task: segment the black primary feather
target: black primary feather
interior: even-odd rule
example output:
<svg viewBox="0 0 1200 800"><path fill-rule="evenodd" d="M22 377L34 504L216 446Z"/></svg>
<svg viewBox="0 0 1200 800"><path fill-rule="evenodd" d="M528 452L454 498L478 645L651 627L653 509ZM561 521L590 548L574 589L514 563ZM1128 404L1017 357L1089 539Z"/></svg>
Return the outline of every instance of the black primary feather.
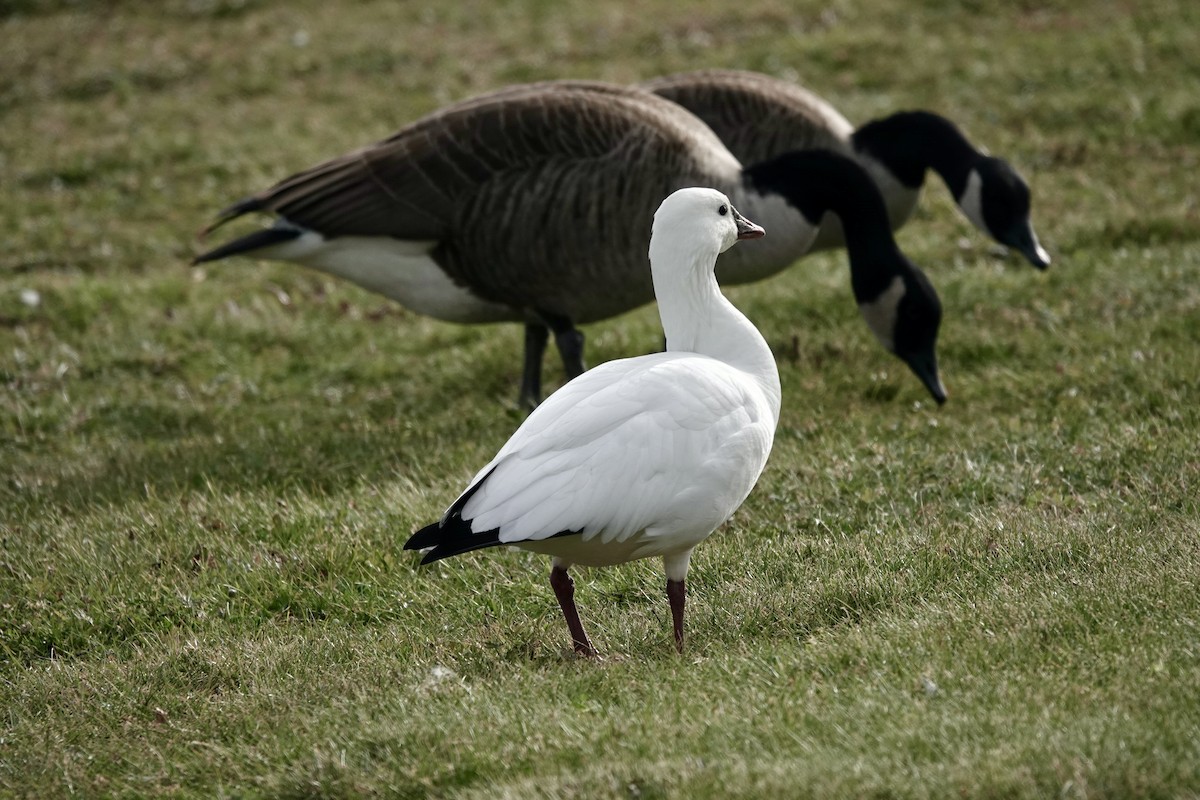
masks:
<svg viewBox="0 0 1200 800"><path fill-rule="evenodd" d="M494 467L485 476L473 485L456 500L443 518L414 532L403 546L404 550L424 550L432 547L423 557L421 563L423 565L455 555L504 544L517 544L513 542L501 542L499 538L499 528L480 532L473 531L470 522L461 516L462 509L479 488L484 484L494 471ZM557 532L547 539L571 535L578 535L580 531L567 530Z"/></svg>
<svg viewBox="0 0 1200 800"><path fill-rule="evenodd" d="M404 550L421 550L432 548L421 560L422 565L455 555L501 544L499 540L499 529L475 533L471 528L469 520L464 520L461 515L464 506L493 473L490 472L473 485L456 500L442 519L416 531L404 545Z"/></svg>
<svg viewBox="0 0 1200 800"><path fill-rule="evenodd" d="M192 264L198 264L221 259L239 253L248 253L266 247L279 244L296 239L301 235L301 231L293 228L271 227L252 233L234 240L194 258Z"/></svg>

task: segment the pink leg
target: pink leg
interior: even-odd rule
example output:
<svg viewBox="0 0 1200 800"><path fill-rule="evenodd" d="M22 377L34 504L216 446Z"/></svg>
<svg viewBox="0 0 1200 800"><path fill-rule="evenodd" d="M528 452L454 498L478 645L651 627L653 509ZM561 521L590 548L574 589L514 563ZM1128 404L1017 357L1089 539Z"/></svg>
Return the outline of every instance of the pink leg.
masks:
<svg viewBox="0 0 1200 800"><path fill-rule="evenodd" d="M666 588L673 620L675 644L678 652L682 654L684 641L683 628L683 622L685 603L685 581L667 579Z"/></svg>
<svg viewBox="0 0 1200 800"><path fill-rule="evenodd" d="M573 640L574 651L578 655L592 657L596 655L596 651L592 648L582 625L574 600L574 584L566 568L556 565L551 569L550 582L560 605Z"/></svg>

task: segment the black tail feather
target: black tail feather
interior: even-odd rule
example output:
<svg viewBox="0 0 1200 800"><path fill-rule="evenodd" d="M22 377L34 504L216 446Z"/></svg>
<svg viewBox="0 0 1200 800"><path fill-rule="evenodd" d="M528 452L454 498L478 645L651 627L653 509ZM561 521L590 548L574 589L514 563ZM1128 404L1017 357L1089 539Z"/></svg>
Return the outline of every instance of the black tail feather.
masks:
<svg viewBox="0 0 1200 800"><path fill-rule="evenodd" d="M246 253L269 246L283 243L297 238L303 233L299 229L278 227L270 227L244 236L227 243L194 258L192 263L197 264L222 259L232 255Z"/></svg>
<svg viewBox="0 0 1200 800"><path fill-rule="evenodd" d="M216 221L201 231L199 236L202 238L217 228L229 221L245 214L256 211L264 210L266 206L265 202L258 196L253 196L244 199L224 209L218 213Z"/></svg>

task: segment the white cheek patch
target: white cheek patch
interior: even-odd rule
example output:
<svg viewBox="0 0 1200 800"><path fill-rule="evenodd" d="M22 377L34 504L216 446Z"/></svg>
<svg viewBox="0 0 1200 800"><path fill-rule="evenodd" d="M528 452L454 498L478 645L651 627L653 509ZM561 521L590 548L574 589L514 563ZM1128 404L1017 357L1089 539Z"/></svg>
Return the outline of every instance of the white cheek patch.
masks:
<svg viewBox="0 0 1200 800"><path fill-rule="evenodd" d="M982 180L977 170L971 170L968 176L967 183L962 195L958 200L958 204L963 213L974 226L985 234L992 235L983 217L981 196Z"/></svg>
<svg viewBox="0 0 1200 800"><path fill-rule="evenodd" d="M898 306L907 291L902 276L896 276L886 290L873 301L859 304L860 311L869 327L880 343L890 352L894 352L894 331L898 313Z"/></svg>
<svg viewBox="0 0 1200 800"><path fill-rule="evenodd" d="M1038 258L1046 265L1051 264L1051 258L1049 254L1036 238L1036 236L1033 236L1033 241L1035 252Z"/></svg>

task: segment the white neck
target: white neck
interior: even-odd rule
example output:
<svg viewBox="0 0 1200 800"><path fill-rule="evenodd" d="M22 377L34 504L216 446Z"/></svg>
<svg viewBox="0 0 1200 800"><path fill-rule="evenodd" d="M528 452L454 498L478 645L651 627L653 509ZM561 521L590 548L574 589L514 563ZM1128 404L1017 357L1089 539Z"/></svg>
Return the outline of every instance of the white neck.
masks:
<svg viewBox="0 0 1200 800"><path fill-rule="evenodd" d="M714 358L746 373L756 380L769 400L777 422L779 414L781 392L777 366L770 348L755 326L721 293L713 271L715 261L710 251L694 243L662 242L652 239L650 253L654 287L669 352L690 352Z"/></svg>

